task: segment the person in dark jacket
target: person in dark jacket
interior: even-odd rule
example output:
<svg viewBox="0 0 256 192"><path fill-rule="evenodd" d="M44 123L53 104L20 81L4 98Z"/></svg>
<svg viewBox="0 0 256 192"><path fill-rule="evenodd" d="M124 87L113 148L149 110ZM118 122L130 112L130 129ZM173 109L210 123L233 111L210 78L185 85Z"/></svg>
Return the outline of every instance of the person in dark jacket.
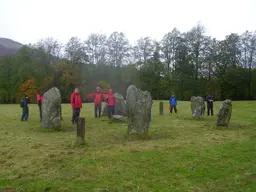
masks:
<svg viewBox="0 0 256 192"><path fill-rule="evenodd" d="M75 124L77 119L80 115L80 110L82 107L82 101L81 97L79 93L79 89L77 87L74 92L72 94L70 98L70 102L72 107L72 123Z"/></svg>
<svg viewBox="0 0 256 192"><path fill-rule="evenodd" d="M177 112L177 107L176 109L177 101L177 100L175 96L173 94L170 98L169 102L170 106L170 113L172 113L173 108L175 112L176 114Z"/></svg>
<svg viewBox="0 0 256 192"><path fill-rule="evenodd" d="M22 112L21 121L28 121L29 114L29 110L28 103L29 103L28 96L26 95L21 99L20 106L22 108Z"/></svg>
<svg viewBox="0 0 256 192"><path fill-rule="evenodd" d="M104 102L104 94L101 93L100 88L101 87L97 87L96 89L96 93L89 94L88 97L89 98L93 98L94 100L94 104L95 118L100 117L101 117L102 103L103 100Z"/></svg>
<svg viewBox="0 0 256 192"><path fill-rule="evenodd" d="M213 115L213 103L215 100L215 98L210 94L208 94L206 98L207 106L207 113L209 117L211 111L211 113L212 117Z"/></svg>

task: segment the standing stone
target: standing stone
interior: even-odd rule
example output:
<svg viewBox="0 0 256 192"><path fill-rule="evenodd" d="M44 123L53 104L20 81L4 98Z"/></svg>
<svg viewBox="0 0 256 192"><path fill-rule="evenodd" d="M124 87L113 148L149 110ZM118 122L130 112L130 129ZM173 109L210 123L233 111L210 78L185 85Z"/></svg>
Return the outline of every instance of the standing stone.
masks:
<svg viewBox="0 0 256 192"><path fill-rule="evenodd" d="M192 96L191 99L191 103L192 117L195 118L202 118L204 116L205 112L205 106L204 99L202 97L198 96L199 97Z"/></svg>
<svg viewBox="0 0 256 192"><path fill-rule="evenodd" d="M228 127L229 122L231 117L232 111L232 101L228 99L224 101L221 106L217 115L217 121L216 125L219 126L224 126Z"/></svg>
<svg viewBox="0 0 256 192"><path fill-rule="evenodd" d="M132 85L128 87L127 92L126 100L127 104L128 127L128 133L134 132L137 133L143 133L148 132L151 115L152 99L150 92L146 91L142 91L138 89L133 85Z"/></svg>
<svg viewBox="0 0 256 192"><path fill-rule="evenodd" d="M126 101L125 101L123 96L121 95L123 94L117 93L113 94L115 95L116 101L115 111L115 115L127 116L127 114ZM102 116L108 116L107 111L107 105L105 104L103 111Z"/></svg>
<svg viewBox="0 0 256 192"><path fill-rule="evenodd" d="M61 116L61 95L59 89L55 87L53 87L45 93L44 93L42 105L42 127L45 128L49 128L51 127L56 128L60 128Z"/></svg>

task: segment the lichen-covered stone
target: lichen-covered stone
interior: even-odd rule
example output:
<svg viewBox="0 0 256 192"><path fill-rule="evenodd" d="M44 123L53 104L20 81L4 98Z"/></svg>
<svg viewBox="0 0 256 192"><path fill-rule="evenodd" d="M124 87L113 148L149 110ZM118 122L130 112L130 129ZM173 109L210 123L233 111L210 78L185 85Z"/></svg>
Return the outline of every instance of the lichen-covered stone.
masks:
<svg viewBox="0 0 256 192"><path fill-rule="evenodd" d="M115 111L115 115L127 116L127 114L126 101L125 101L123 96L121 95L123 94L117 93L113 94L115 95L116 101ZM108 116L107 111L107 106L106 103L103 109L102 116Z"/></svg>
<svg viewBox="0 0 256 192"><path fill-rule="evenodd" d="M191 99L191 103L192 117L195 118L202 118L204 116L205 112L205 106L204 99L202 97L198 96L199 97L192 96Z"/></svg>
<svg viewBox="0 0 256 192"><path fill-rule="evenodd" d="M128 132L131 133L133 132L138 133L143 133L148 132L151 115L152 99L150 92L146 91L142 91L139 89L137 89L134 85L130 85L127 90L126 103L127 108L128 126Z"/></svg>
<svg viewBox="0 0 256 192"><path fill-rule="evenodd" d="M42 127L45 128L60 128L61 120L61 95L59 89L55 87L53 87L45 93L44 93L43 97L42 108Z"/></svg>
<svg viewBox="0 0 256 192"><path fill-rule="evenodd" d="M221 106L217 115L217 121L216 125L219 126L224 126L228 127L229 122L231 117L232 111L232 101L228 99L224 101Z"/></svg>

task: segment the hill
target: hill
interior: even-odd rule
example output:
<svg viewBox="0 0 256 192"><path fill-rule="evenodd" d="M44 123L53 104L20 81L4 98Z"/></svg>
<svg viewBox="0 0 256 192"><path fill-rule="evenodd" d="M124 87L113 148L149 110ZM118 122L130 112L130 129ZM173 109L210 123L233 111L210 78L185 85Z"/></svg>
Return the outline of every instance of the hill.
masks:
<svg viewBox="0 0 256 192"><path fill-rule="evenodd" d="M16 53L16 52L24 45L20 43L12 40L10 39L4 38L0 38L0 56L11 55Z"/></svg>

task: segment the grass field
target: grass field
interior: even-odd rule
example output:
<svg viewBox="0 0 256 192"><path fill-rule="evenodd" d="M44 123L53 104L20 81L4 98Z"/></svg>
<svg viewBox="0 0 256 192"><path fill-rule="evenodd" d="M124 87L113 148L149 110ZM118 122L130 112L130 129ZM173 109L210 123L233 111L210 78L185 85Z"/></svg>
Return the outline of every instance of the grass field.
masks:
<svg viewBox="0 0 256 192"><path fill-rule="evenodd" d="M207 116L202 120L193 120L191 117L190 102L178 102L178 114L171 114L167 111L169 103L165 102L164 116L158 116L158 101L155 100L152 113L153 117L149 131L150 140L130 140L126 137L127 127L124 123L117 123L109 124L107 118L99 119L93 119L93 104L84 104L81 116L86 116L86 145L79 147L75 146L76 136L76 128L71 123L71 112L70 105L63 105L63 114L62 131L58 132L40 128L38 109L36 105L30 105L30 117L28 122L20 122L21 108L17 105L0 105L0 191L36 191L40 192L47 191L60 191L117 192L121 191L156 192L170 192L174 191L191 192L256 192L256 101L233 102L233 112L229 128L215 128L216 116ZM214 108L216 114L221 102L216 102Z"/></svg>

